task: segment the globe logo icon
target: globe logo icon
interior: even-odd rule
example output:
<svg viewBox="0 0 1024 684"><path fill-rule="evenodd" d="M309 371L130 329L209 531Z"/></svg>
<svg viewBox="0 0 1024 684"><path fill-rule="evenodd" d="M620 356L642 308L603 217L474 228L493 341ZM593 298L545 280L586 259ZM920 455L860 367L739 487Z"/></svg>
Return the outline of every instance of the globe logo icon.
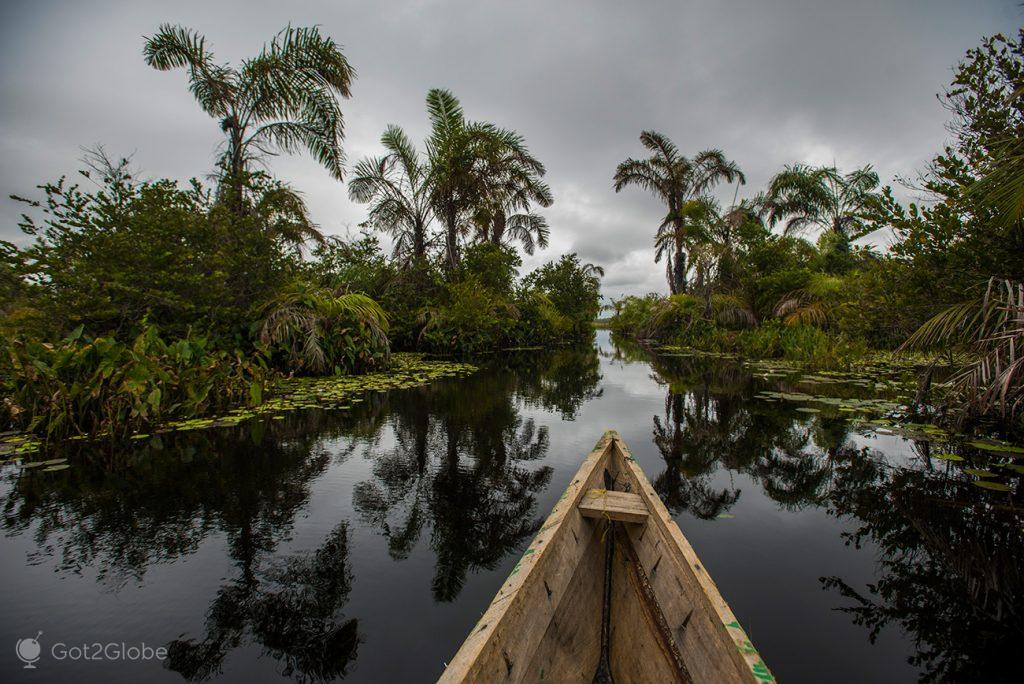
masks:
<svg viewBox="0 0 1024 684"><path fill-rule="evenodd" d="M34 663L39 660L41 652L41 647L38 640L43 631L39 631L35 638L29 638L19 639L16 644L16 653L19 659L25 663L24 669L35 669Z"/></svg>

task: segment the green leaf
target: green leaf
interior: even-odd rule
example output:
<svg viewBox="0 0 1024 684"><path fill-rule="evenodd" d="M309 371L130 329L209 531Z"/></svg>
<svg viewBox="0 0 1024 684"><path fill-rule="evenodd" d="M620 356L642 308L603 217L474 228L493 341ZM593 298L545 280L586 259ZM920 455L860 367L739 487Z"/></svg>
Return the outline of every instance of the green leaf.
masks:
<svg viewBox="0 0 1024 684"><path fill-rule="evenodd" d="M933 457L937 459L952 461L964 461L963 457L952 453L940 453L936 454L933 454Z"/></svg>

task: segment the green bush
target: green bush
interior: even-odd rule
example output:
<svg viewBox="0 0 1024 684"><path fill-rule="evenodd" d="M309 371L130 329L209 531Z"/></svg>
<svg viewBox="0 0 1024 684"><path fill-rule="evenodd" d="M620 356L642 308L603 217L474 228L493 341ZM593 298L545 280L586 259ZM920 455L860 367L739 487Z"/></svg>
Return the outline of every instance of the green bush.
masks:
<svg viewBox="0 0 1024 684"><path fill-rule="evenodd" d="M446 301L440 306L426 309L421 316L423 326L419 340L422 345L435 352L469 354L501 348L506 341L505 332L511 330L519 312L507 301L490 290L474 275L470 274L462 281L448 284L446 294Z"/></svg>
<svg viewBox="0 0 1024 684"><path fill-rule="evenodd" d="M283 200L293 196L281 185L261 176L253 179L253 191L259 201L244 215L236 215L221 204L195 180L184 190L171 180L136 182L124 162L82 174L99 183L97 190L87 190L64 179L40 187L45 198L38 201L23 200L33 208L20 225L35 241L16 255L25 296L23 306L40 310L51 323L47 338L59 338L77 325L124 340L133 336L144 317L168 334L179 338L192 328L220 336L233 335L236 344L243 340L256 309L272 295L295 261L288 229L305 219L293 214L303 208Z"/></svg>
<svg viewBox="0 0 1024 684"><path fill-rule="evenodd" d="M534 346L555 345L573 336L573 322L558 309L545 292L537 289L522 291L514 304L519 314L514 331L514 340L517 345Z"/></svg>
<svg viewBox="0 0 1024 684"><path fill-rule="evenodd" d="M156 327L149 324L129 345L110 337L90 338L80 328L54 345L31 340L3 338L0 354L0 376L8 417L14 426L54 438L92 434L121 436L171 420L190 418L247 401L260 404L268 374L261 356L213 350L205 338L189 336L169 343L161 338Z"/></svg>
<svg viewBox="0 0 1024 684"><path fill-rule="evenodd" d="M600 283L599 276L604 274L602 270L589 264L582 264L575 253L564 255L556 262L550 262L537 269L524 279L524 286L529 289L535 289L543 293L556 311L560 314L568 324L567 332L569 337L577 340L589 337L593 332L593 324L600 310Z"/></svg>
<svg viewBox="0 0 1024 684"><path fill-rule="evenodd" d="M343 294L297 281L266 306L260 328L260 340L271 351L271 359L286 370L303 375L345 374L379 369L387 365L390 353L388 338L388 320L383 310L372 298L360 293Z"/></svg>

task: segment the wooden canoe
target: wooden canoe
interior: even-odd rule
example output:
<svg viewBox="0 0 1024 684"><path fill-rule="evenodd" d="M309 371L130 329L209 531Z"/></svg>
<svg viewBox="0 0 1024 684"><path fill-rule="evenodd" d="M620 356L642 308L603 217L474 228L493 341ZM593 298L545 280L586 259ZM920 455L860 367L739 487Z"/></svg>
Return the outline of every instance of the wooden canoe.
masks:
<svg viewBox="0 0 1024 684"><path fill-rule="evenodd" d="M705 569L618 434L610 430L595 446L488 608L443 673L439 682L720 682L769 683L775 681Z"/></svg>

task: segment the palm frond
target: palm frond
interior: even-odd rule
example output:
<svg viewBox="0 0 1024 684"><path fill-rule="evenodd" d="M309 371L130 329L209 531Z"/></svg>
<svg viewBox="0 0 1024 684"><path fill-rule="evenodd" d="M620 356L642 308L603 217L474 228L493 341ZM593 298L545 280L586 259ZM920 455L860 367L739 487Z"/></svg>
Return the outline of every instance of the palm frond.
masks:
<svg viewBox="0 0 1024 684"><path fill-rule="evenodd" d="M146 38L143 51L146 64L163 72L177 68L188 69L190 90L204 111L214 117L222 117L228 114L237 90L237 74L229 68L216 63L212 52L207 49L204 37L191 29L171 24L162 24L154 36Z"/></svg>

